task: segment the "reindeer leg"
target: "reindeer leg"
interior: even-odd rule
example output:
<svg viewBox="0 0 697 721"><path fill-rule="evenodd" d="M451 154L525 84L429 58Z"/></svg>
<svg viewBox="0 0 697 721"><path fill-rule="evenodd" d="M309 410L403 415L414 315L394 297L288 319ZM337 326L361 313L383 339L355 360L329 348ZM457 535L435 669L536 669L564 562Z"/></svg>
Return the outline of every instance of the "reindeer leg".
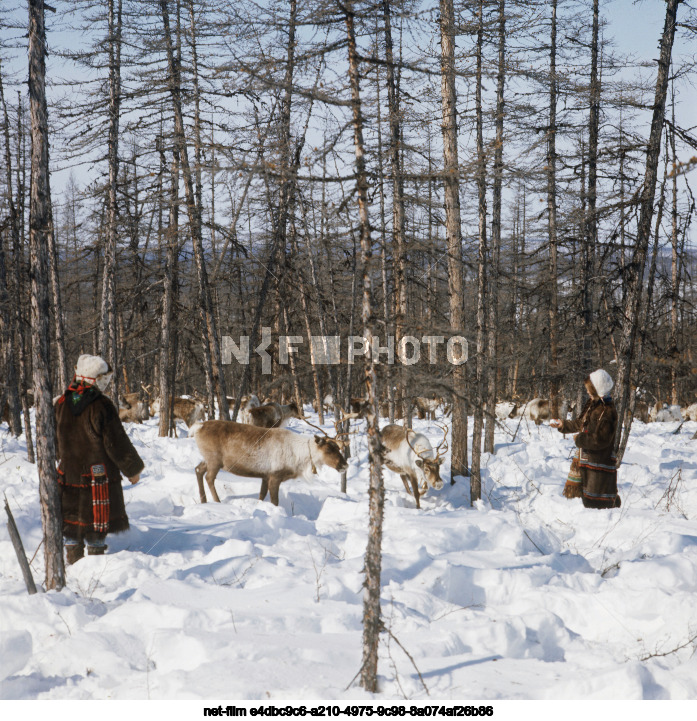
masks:
<svg viewBox="0 0 697 721"><path fill-rule="evenodd" d="M266 497L268 492L268 478L263 476L261 480L262 480L260 489L259 500L263 501Z"/></svg>
<svg viewBox="0 0 697 721"><path fill-rule="evenodd" d="M408 478L406 474L401 474L400 476L401 478L407 493L412 496L412 489Z"/></svg>
<svg viewBox="0 0 697 721"><path fill-rule="evenodd" d="M203 480L204 475L207 470L207 465L205 461L202 461L195 469L199 490L200 498L200 502L203 503L207 502Z"/></svg>
<svg viewBox="0 0 697 721"><path fill-rule="evenodd" d="M269 487L270 499L274 506L279 506L279 490L282 479L276 476L269 477Z"/></svg>
<svg viewBox="0 0 697 721"><path fill-rule="evenodd" d="M415 498L416 504L416 508L420 509L420 497L417 479L415 475L411 475L409 479L411 481L411 485L413 490L413 494Z"/></svg>
<svg viewBox="0 0 697 721"><path fill-rule="evenodd" d="M216 502L220 502L219 498L214 485L217 474L222 466L218 466L213 468L209 468L206 474L206 480L210 490L212 498Z"/></svg>

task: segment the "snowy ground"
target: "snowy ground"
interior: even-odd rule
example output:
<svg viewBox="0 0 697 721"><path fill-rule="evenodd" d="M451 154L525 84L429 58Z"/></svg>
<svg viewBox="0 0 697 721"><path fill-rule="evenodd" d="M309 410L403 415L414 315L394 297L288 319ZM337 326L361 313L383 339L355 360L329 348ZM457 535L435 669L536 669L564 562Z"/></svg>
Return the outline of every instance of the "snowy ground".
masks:
<svg viewBox="0 0 697 721"><path fill-rule="evenodd" d="M67 589L28 597L4 522L0 526L0 698L5 699L472 699L697 699L697 441L691 441L697 423L687 423L673 436L677 423L635 425L620 476L621 510L585 510L580 501L561 497L573 444L548 426L535 427L513 421L496 435L497 454L484 457L484 499L471 509L467 481L426 494L419 512L398 477L386 470L387 491L383 551L383 616L393 637L385 636L380 655L380 693L373 698L355 684L361 658L362 570L367 524L367 454L364 437L356 435L346 495L340 493L338 473L325 468L314 481L292 480L282 485L280 507L256 500L260 483L221 472L216 483L223 503L200 505L193 468L201 458L183 426L178 439L158 439L155 419L127 430L147 466L138 486L123 486L132 529L109 539L109 554L88 558L67 569ZM37 473L25 459L24 443L0 432L0 484L14 514L37 581L44 579ZM439 428L417 420L415 426L438 442ZM297 420L290 426L304 432L312 431ZM449 479L449 459L441 472ZM394 639L412 656L415 667Z"/></svg>

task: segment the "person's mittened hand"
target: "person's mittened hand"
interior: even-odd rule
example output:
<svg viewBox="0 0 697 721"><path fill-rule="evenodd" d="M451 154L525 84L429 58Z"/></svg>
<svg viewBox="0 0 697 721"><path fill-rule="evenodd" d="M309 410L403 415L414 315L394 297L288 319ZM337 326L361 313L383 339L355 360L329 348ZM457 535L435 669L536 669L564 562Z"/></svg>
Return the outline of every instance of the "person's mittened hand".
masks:
<svg viewBox="0 0 697 721"><path fill-rule="evenodd" d="M550 422L550 426L554 428L558 428L562 426L562 421L559 419L552 419Z"/></svg>
<svg viewBox="0 0 697 721"><path fill-rule="evenodd" d="M140 478L140 474L137 474L137 475L131 478L129 478L129 480L131 484L135 484L139 482Z"/></svg>

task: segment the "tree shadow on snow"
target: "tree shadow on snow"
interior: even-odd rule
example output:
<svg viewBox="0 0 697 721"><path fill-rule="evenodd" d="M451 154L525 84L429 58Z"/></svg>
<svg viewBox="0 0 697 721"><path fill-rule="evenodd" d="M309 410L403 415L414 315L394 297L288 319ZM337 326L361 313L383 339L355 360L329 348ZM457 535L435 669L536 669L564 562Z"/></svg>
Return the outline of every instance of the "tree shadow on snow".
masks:
<svg viewBox="0 0 697 721"><path fill-rule="evenodd" d="M484 658L464 661L444 667L421 673L422 678L430 678L439 677L445 674L451 673L460 669L485 663L500 660L504 657L497 655L493 656L483 657ZM416 680L418 680L418 676L412 674L412 677Z"/></svg>

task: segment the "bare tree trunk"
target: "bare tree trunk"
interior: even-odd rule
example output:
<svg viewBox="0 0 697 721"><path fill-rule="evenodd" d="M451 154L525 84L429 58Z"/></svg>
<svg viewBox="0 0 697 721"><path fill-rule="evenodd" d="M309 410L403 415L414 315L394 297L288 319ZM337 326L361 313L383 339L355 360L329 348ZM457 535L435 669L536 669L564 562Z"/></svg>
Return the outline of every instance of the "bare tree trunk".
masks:
<svg viewBox="0 0 697 721"><path fill-rule="evenodd" d="M6 398L5 393L6 388L9 413L8 421L12 434L18 437L21 433L20 410L17 370L13 352L12 354L13 316L10 307L10 296L8 292L6 258L5 254L4 235L0 229L0 346L2 350L2 364L4 380L2 397L0 401L0 413L3 412Z"/></svg>
<svg viewBox="0 0 697 721"><path fill-rule="evenodd" d="M106 235L105 242L100 324L98 341L100 353L104 355L112 367L114 374L111 390L112 397L117 405L120 389L120 359L117 352L116 287L115 279L116 269L117 219L118 214L117 195L119 160L119 129L121 94L121 70L120 66L121 46L121 0L109 0L108 11L109 46L109 119L108 152L109 181L108 188Z"/></svg>
<svg viewBox="0 0 697 721"><path fill-rule="evenodd" d="M59 275L58 270L58 254L57 241L53 219L53 208L50 212L50 225L49 266L52 300L53 317L55 326L55 336L57 355L59 388L63 388L70 382L72 375L69 371L69 367L66 355L64 318Z"/></svg>
<svg viewBox="0 0 697 721"><path fill-rule="evenodd" d="M192 56L192 77L194 108L194 170L193 177L195 181L194 194L199 237L201 234L203 202L202 197L202 150L198 56L196 41L197 35L196 21L193 0L188 0L188 4L190 20L190 40ZM208 331L207 335L211 360L213 382L217 396L219 417L225 420L229 419L229 411L226 386L221 359L213 302L210 296L210 286L206 277L205 260L202 255L201 263L203 267L203 274L204 294L207 298L208 307Z"/></svg>
<svg viewBox="0 0 697 721"><path fill-rule="evenodd" d="M557 418L559 414L558 382L559 376L557 335L558 331L557 248L557 207L556 164L557 160L556 145L557 122L556 118L557 102L557 72L556 68L557 42L557 0L552 0L551 32L550 37L549 102L549 122L547 142L547 192L549 255L549 277L548 281L549 305L549 351L550 395L550 412L553 418Z"/></svg>
<svg viewBox="0 0 697 721"><path fill-rule="evenodd" d="M646 167L640 202L640 211L636 242L632 262L628 267L627 290L626 301L623 308L622 330L619 347L619 359L616 386L616 398L618 402L618 417L624 422L629 396L641 300L646 259L651 232L651 225L661 145L661 134L664 121L669 74L678 5L681 0L667 0L665 22L660 44L660 52L651 127L647 148ZM622 433L616 433L615 450L619 449ZM628 435L631 428L631 417L623 431Z"/></svg>
<svg viewBox="0 0 697 721"><path fill-rule="evenodd" d="M204 361L209 399L217 394L219 414L222 419L229 419L229 411L224 377L222 371L220 349L207 274L203 246L201 220L201 208L197 201L186 141L181 100L181 82L179 62L175 57L169 21L168 0L160 0L168 64L169 86L174 114L175 141L179 154L185 189L187 210L197 272L199 291L199 308L202 324Z"/></svg>
<svg viewBox="0 0 697 721"><path fill-rule="evenodd" d="M50 310L49 293L50 196L47 111L45 89L45 54L46 42L44 20L44 6L42 0L29 0L29 84L32 142L31 166L32 174L30 210L31 302L33 346L33 383L36 413L38 471L40 486L40 498L44 545L47 589L61 590L65 584L65 571L63 558L62 517L60 498L56 475L56 442L50 366Z"/></svg>
<svg viewBox="0 0 697 721"><path fill-rule="evenodd" d="M19 436L22 431L20 413L19 375L17 365L17 358L14 352L14 338L20 331L16 323L17 316L11 307L5 249L0 229L0 342L2 349L4 365L4 379L7 390L7 398L9 414L9 427L14 436ZM9 215L10 236L15 247L19 242L19 220L13 196L12 171L9 131L9 118L4 96L1 65L0 68L0 99L3 111L7 192ZM0 404L0 412L2 412L4 404Z"/></svg>
<svg viewBox="0 0 697 721"><path fill-rule="evenodd" d="M16 353L19 365L19 378L23 420L28 462L35 463L35 457L28 392L29 382L29 362L31 335L27 333L27 326L25 322L24 307L26 302L24 293L25 263L24 251L25 245L25 226L22 222L13 241L14 270L15 278L15 323L17 330L15 341ZM15 205L18 219L24 217L26 177L26 156L23 106L20 93L18 93L17 113L18 117L16 178L17 176L17 193Z"/></svg>
<svg viewBox="0 0 697 721"><path fill-rule="evenodd" d="M486 160L483 139L482 94L482 64L484 24L483 13L483 0L479 0L477 46L475 107L476 119L478 211L478 275L477 320L476 377L476 406L474 412L471 475L471 504L481 498L481 461L484 394L486 379L485 359L487 300L487 243L486 220L487 209L486 200Z"/></svg>
<svg viewBox="0 0 697 721"><path fill-rule="evenodd" d="M581 189L582 197L581 241L581 306L582 310L581 345L581 374L583 378L592 371L592 337L594 320L595 256L597 244L597 168L599 125L600 87L598 71L599 13L598 0L594 0L591 47L590 108L588 131L588 158L582 157ZM585 183L586 161L588 170L587 187Z"/></svg>
<svg viewBox="0 0 697 721"><path fill-rule="evenodd" d="M491 233L491 261L489 287L489 313L488 346L489 369L484 450L489 453L494 453L494 433L496 421L495 409L497 397L498 368L497 364L498 318L498 287L499 261L501 242L501 219L503 162L504 118L505 107L504 98L505 74L505 19L505 0L499 0L498 64L497 71L496 114L495 122L496 134L494 157L493 199Z"/></svg>
<svg viewBox="0 0 697 721"><path fill-rule="evenodd" d="M448 284L450 319L450 330L453 335L464 334L462 247L459 189L459 167L457 137L457 106L454 57L455 35L453 0L440 0L441 65L442 69L441 84L443 151L444 155L444 190L446 245L448 256ZM451 485L457 475L468 476L467 453L467 412L465 396L466 389L464 365L454 365L452 374Z"/></svg>
<svg viewBox="0 0 697 721"><path fill-rule="evenodd" d="M382 475L382 448L379 434L377 401L375 396L376 374L374 358L372 353L373 321L371 273L373 264L372 245L368 212L368 180L365 163L363 136L363 121L361 107L358 59L354 26L353 1L349 0L345 6L348 46L349 75L351 92L358 199L361 254L363 269L363 287L362 310L363 333L368 346L365 368L365 397L368 403L367 426L370 474L369 491L369 533L365 559L365 586L363 621L363 657L361 671L361 685L367 692L377 693L377 672L379 635L382 627L380 603L381 551L384 504L384 487Z"/></svg>
<svg viewBox="0 0 697 721"><path fill-rule="evenodd" d="M171 193L167 228L164 234L166 246L166 255L163 279L163 287L161 317L160 350L158 375L160 414L158 436L168 437L172 431L172 422L174 391L171 375L174 359L171 329L174 301L175 279L175 268L178 251L178 194L179 172L178 154L175 153L172 161L171 176ZM161 159L160 168L160 208L164 202L163 192L164 176L167 165L164 153L162 138L158 138L158 147Z"/></svg>
<svg viewBox="0 0 697 721"><path fill-rule="evenodd" d="M312 331L308 299L309 295L309 289L306 283L304 275L300 267L296 267L298 287L300 297L304 323L310 350L310 357L313 386L318 415L318 421L321 426L324 422L323 401L319 376L316 360L311 340L312 336ZM297 234L294 229L291 233L291 245L296 256L299 255L299 251L297 239ZM311 251L308 244L307 250L314 279L314 265L311 255Z"/></svg>
<svg viewBox="0 0 697 721"><path fill-rule="evenodd" d="M671 239L672 252L671 257L671 314L669 355L671 359L671 404L675 405L679 404L678 383L678 368L679 358L678 335L678 308L680 284L679 261L677 187L677 172L672 172ZM675 97L673 88L672 99L672 122L669 137L673 168L678 168L676 152L675 135Z"/></svg>
<svg viewBox="0 0 697 721"><path fill-rule="evenodd" d="M641 369L643 355L651 313L656 272L658 252L660 244L660 230L664 211L665 197L668 169L668 156L665 155L663 180L659 194L654 230L654 240L649 269L647 291L640 307L640 311L642 318L638 335L636 353L636 368ZM636 402L636 393L632 393L629 399L625 416L620 443L616 454L619 459L623 458L628 441L630 428L633 421Z"/></svg>
<svg viewBox="0 0 697 721"><path fill-rule="evenodd" d="M303 408L302 396L300 388L296 365L295 354L289 350L288 357L291 379L293 399L297 405L302 414ZM287 302L282 302L282 312L285 331L287 336L291 336L291 328Z"/></svg>
<svg viewBox="0 0 697 721"><path fill-rule="evenodd" d="M398 346L404 334L407 315L406 246L405 231L404 184L400 159L401 144L400 109L396 82L391 23L391 0L382 0L386 59L386 72L388 99L388 109L390 133L389 153L392 178L393 240L393 248L396 301L395 314L395 342ZM407 393L406 366L400 362L398 373L400 380L403 418L408 419L410 400Z"/></svg>
<svg viewBox="0 0 697 721"><path fill-rule="evenodd" d="M377 117L376 128L378 148L377 158L381 224L380 228L381 238L381 273L383 300L383 318L386 335L394 337L396 332L391 319L389 296L385 201L383 155L381 101L380 87L381 83L380 70L379 65L376 69L376 105ZM387 364L384 368L384 380L387 387L387 397L388 413L390 424L395 422L395 391L393 375L393 366ZM376 56L378 39L376 36ZM376 14L376 26L379 21Z"/></svg>

